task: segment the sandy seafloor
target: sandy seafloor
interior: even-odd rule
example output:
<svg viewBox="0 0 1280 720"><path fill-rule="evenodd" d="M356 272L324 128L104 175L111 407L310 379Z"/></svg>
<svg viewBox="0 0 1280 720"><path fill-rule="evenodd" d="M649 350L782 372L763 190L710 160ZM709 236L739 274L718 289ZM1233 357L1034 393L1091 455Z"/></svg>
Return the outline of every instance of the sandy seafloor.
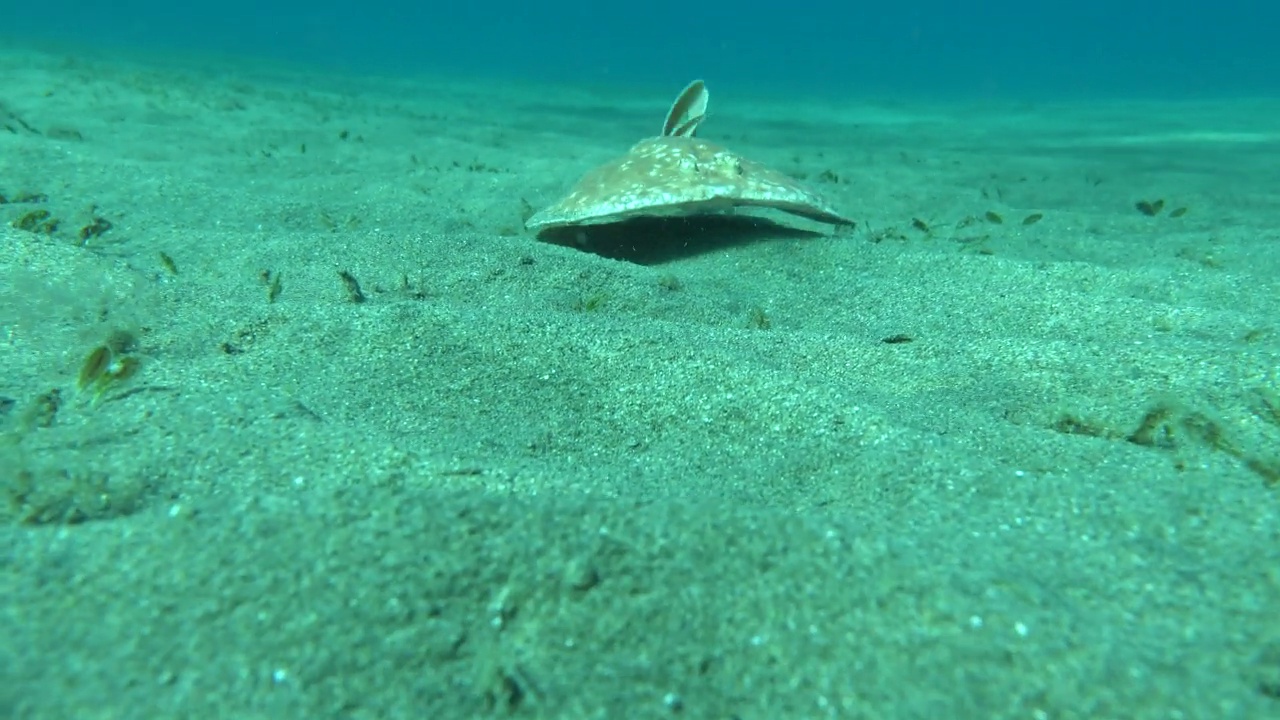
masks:
<svg viewBox="0 0 1280 720"><path fill-rule="evenodd" d="M699 135L808 181L860 225L842 232L777 215L790 228L696 227L624 235L622 259L539 241L521 230L522 216L553 201L584 172L655 132L678 87L634 90L357 78L8 50L0 58L0 333L3 512L0 543L0 718L38 718L1242 718L1280 717L1280 232L1280 102L926 103L757 99L710 83L713 113ZM138 363L136 375L79 391L76 378L88 353L108 341ZM338 271L357 279L367 300L353 304ZM98 217L112 227L81 241ZM1134 205L1164 200L1154 217Z"/></svg>

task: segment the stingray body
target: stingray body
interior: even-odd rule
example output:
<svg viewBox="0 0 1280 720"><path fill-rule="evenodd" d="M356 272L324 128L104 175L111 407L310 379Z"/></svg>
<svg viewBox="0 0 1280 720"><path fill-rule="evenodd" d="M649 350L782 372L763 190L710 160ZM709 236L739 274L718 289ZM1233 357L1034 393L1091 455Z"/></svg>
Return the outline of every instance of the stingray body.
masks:
<svg viewBox="0 0 1280 720"><path fill-rule="evenodd" d="M680 94L664 121L662 135L639 141L624 155L587 173L564 198L530 217L525 226L537 232L571 227L610 224L642 217L686 216L724 212L740 206L771 208L832 225L853 225L853 221L839 214L825 199L789 176L742 157L725 148L694 136L705 115L709 98L703 81L694 81Z"/></svg>

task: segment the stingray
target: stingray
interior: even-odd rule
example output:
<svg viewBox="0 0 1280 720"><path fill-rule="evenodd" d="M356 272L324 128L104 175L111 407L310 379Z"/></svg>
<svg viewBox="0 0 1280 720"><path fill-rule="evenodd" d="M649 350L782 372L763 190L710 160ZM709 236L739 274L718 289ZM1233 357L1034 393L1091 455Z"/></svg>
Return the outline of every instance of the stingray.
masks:
<svg viewBox="0 0 1280 720"><path fill-rule="evenodd" d="M525 227L538 233L555 229L618 223L636 218L695 216L729 212L735 207L752 206L777 210L835 226L855 224L837 212L824 198L789 176L741 156L725 148L694 136L706 115L709 95L702 80L695 80L682 91L668 112L661 135L638 141L626 154L589 172L561 200L529 217Z"/></svg>

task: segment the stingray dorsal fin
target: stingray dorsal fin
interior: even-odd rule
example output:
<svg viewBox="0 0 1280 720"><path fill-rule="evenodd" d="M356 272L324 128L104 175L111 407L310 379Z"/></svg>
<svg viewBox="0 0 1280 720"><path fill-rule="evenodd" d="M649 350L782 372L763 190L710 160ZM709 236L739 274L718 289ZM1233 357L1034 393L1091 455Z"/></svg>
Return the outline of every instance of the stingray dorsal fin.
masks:
<svg viewBox="0 0 1280 720"><path fill-rule="evenodd" d="M702 80L695 80L688 85L678 96L668 113L663 128L662 136L694 136L697 128L706 115L709 98L709 94Z"/></svg>

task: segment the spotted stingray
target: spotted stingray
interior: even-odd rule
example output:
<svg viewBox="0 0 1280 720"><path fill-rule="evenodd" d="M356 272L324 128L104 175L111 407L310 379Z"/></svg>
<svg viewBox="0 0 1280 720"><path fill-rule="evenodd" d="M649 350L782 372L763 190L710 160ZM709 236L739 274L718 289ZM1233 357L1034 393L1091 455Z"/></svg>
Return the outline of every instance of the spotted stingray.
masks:
<svg viewBox="0 0 1280 720"><path fill-rule="evenodd" d="M579 226L610 224L635 218L701 215L728 211L738 206L754 206L778 210L832 225L854 225L853 221L839 214L826 200L791 177L740 156L720 146L694 136L706 114L709 95L702 80L694 81L680 93L667 115L661 135L639 141L624 155L589 172L559 201L529 217L525 227L536 232Z"/></svg>

